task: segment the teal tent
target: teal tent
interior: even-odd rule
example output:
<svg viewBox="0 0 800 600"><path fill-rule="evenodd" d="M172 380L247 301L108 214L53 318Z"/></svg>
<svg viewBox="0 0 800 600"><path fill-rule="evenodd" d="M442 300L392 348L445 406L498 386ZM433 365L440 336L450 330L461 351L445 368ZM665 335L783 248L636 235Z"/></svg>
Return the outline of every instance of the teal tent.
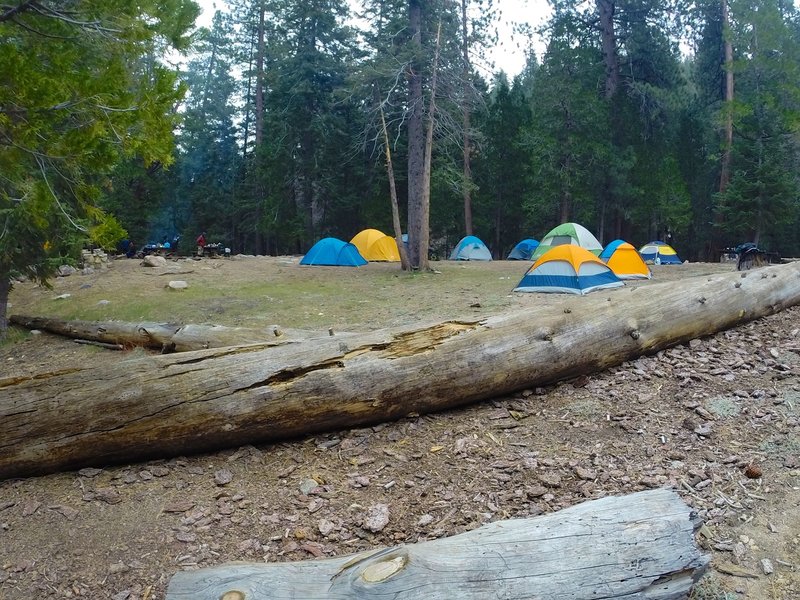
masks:
<svg viewBox="0 0 800 600"><path fill-rule="evenodd" d="M356 247L352 244L338 239L329 237L318 241L306 254L300 262L300 265L327 266L359 266L366 265L368 261L363 258Z"/></svg>

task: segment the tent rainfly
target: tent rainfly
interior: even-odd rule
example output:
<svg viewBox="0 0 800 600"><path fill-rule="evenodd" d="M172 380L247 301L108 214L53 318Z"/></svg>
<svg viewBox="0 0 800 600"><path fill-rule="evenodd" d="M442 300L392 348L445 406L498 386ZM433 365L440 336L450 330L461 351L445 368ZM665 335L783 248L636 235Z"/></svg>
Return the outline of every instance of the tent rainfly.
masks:
<svg viewBox="0 0 800 600"><path fill-rule="evenodd" d="M528 238L521 241L514 247L507 257L507 260L530 260L533 253L540 243L537 240Z"/></svg>
<svg viewBox="0 0 800 600"><path fill-rule="evenodd" d="M400 255L395 239L376 229L365 229L360 232L349 241L354 245L362 256L368 261L375 261L400 262Z"/></svg>
<svg viewBox="0 0 800 600"><path fill-rule="evenodd" d="M491 261L492 257L490 251L480 239L474 236L466 236L460 240L450 255L450 260L479 261Z"/></svg>
<svg viewBox="0 0 800 600"><path fill-rule="evenodd" d="M662 241L653 241L639 248L639 253L644 261L649 264L662 264L666 265L677 264L683 264L674 248Z"/></svg>
<svg viewBox="0 0 800 600"><path fill-rule="evenodd" d="M652 277L650 270L644 262L636 249L630 244L622 240L617 239L609 243L598 257L605 262L620 279L649 279Z"/></svg>
<svg viewBox="0 0 800 600"><path fill-rule="evenodd" d="M322 238L309 250L300 262L300 265L323 266L359 266L366 265L367 261L359 254L358 250L354 245L335 238Z"/></svg>
<svg viewBox="0 0 800 600"><path fill-rule="evenodd" d="M514 291L524 292L569 293L584 295L595 290L619 287L625 284L597 256L578 246L567 244L551 248L531 266Z"/></svg>
<svg viewBox="0 0 800 600"><path fill-rule="evenodd" d="M573 245L581 247L592 253L596 256L602 251L603 246L591 232L580 224L574 223L565 223L556 227L546 234L530 258L533 260L537 260L551 248L561 245Z"/></svg>

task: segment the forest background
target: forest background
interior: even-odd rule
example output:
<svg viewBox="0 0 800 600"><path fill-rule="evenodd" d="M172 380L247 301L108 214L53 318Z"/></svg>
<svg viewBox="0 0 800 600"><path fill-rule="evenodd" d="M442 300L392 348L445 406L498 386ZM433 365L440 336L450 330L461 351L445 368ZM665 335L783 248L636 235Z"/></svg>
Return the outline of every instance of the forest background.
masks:
<svg viewBox="0 0 800 600"><path fill-rule="evenodd" d="M639 0L551 1L551 13L539 32L545 48L539 57L530 49L524 69L510 78L486 62L486 51L497 44L497 17L504 2L485 0L364 0L359 15L343 0L233 0L214 14L209 27L194 28L199 9L192 1L132 2L80 1L65 13L49 2L25 0L0 12L5 70L0 107L1 214L7 219L0 238L0 272L43 277L87 241L111 248L125 235L139 245L180 238L187 252L199 232L241 254L302 254L322 236L348 239L368 226L394 234L390 190L395 185L401 226L408 233L411 267L427 267L427 247L439 258L465 234L476 234L501 258L522 238L538 238L558 223L577 220L604 242L620 237L637 245L664 238L690 260L718 260L720 249L749 240L784 255L796 255L800 241L800 17L788 0ZM73 61L65 70L55 57L64 54Z"/></svg>
<svg viewBox="0 0 800 600"><path fill-rule="evenodd" d="M110 208L120 215L132 207L139 220L121 219L135 239L155 241L178 232L191 239L202 230L240 253L302 253L327 234L347 240L366 226L393 233L379 109L385 113L400 199L408 198L409 65L417 59L424 86L430 87L438 22L442 23L430 187L430 225L432 245L440 256L465 234L475 233L501 258L523 237L540 237L557 223L574 220L588 226L603 243L620 237L637 244L668 237L686 259L716 259L715 251L747 240L792 256L798 243L798 119L800 108L800 20L791 2L730 3L727 28L722 3L643 2L552 3L553 14L545 25L546 51L539 61L532 53L524 70L509 81L503 73L487 74L484 53L495 43L493 14L502 4L466 2L421 2L421 56L414 56L407 2L366 2L360 24L372 24L366 30L354 30L346 2L231 4L228 12L220 12L195 48L197 54L187 65L185 80L189 85L176 167L145 179L128 177L127 189ZM733 136L725 189L720 190L725 151L725 120L732 116ZM736 84L734 97L726 103L726 72L730 71ZM472 227L465 224L465 202L471 203ZM725 41L731 42L733 57L726 68ZM469 170L464 168L465 144L469 154ZM142 213L142 199L152 208Z"/></svg>

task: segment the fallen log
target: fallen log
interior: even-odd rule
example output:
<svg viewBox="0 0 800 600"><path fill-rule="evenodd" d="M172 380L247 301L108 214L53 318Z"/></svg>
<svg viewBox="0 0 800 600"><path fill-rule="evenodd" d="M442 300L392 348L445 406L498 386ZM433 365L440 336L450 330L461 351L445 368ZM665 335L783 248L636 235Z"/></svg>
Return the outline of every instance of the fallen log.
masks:
<svg viewBox="0 0 800 600"><path fill-rule="evenodd" d="M285 330L276 325L265 329L257 329L216 325L159 323L155 322L91 321L71 321L53 318L18 315L10 315L9 323L29 329L40 330L80 340L87 340L114 346L154 348L164 353L179 352L249 344L262 344L279 345L313 336L308 332L302 332L298 330Z"/></svg>
<svg viewBox="0 0 800 600"><path fill-rule="evenodd" d="M0 418L4 429L0 444L0 479L62 470L172 456L297 437L306 434L365 425L454 407L614 366L632 358L713 333L800 303L800 263L693 279L677 283L654 284L565 299L560 306L524 310L479 321L449 321L412 330L368 332L341 339L327 336L306 344L240 346L126 360L109 366L80 367L29 377L0 379Z"/></svg>
<svg viewBox="0 0 800 600"><path fill-rule="evenodd" d="M178 324L147 322L135 323L112 321L103 322L69 321L52 318L27 316L23 315L12 315L8 318L10 324L33 330L40 330L76 339L81 339L120 345L128 347L139 346L148 348L161 349L169 345L171 339L180 328Z"/></svg>
<svg viewBox="0 0 800 600"><path fill-rule="evenodd" d="M101 342L92 340L74 339L74 343L81 345L90 345L110 350L122 351L125 350L125 346L118 344L114 344Z"/></svg>
<svg viewBox="0 0 800 600"><path fill-rule="evenodd" d="M498 521L452 537L321 560L284 563L255 564L237 563L175 573L168 587L165 600L264 600L282 598L324 599L391 598L437 600L482 600L490 598L568 600L582 599L645 598L653 600L684 600L707 568L709 559L695 546L691 511L673 490L661 489L590 501L541 517Z"/></svg>

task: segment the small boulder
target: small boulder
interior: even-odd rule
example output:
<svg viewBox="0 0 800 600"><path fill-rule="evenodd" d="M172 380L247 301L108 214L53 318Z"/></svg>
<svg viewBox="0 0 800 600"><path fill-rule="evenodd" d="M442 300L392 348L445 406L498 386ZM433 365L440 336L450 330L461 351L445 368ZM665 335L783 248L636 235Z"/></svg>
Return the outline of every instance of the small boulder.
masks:
<svg viewBox="0 0 800 600"><path fill-rule="evenodd" d="M167 262L165 258L161 256L153 255L145 256L141 264L142 266L149 267L167 267Z"/></svg>
<svg viewBox="0 0 800 600"><path fill-rule="evenodd" d="M318 523L318 530L323 536L327 536L334 531L336 527L334 523L327 519L321 519Z"/></svg>
<svg viewBox="0 0 800 600"><path fill-rule="evenodd" d="M173 280L168 283L166 287L170 289L177 290L187 289L189 287L187 282L182 280Z"/></svg>
<svg viewBox="0 0 800 600"><path fill-rule="evenodd" d="M304 479L299 486L299 491L304 495L308 495L312 493L319 485L317 481L313 479Z"/></svg>
<svg viewBox="0 0 800 600"><path fill-rule="evenodd" d="M216 485L220 486L224 486L228 484L232 481L234 477L232 472L228 469L223 468L215 472L214 478Z"/></svg>
<svg viewBox="0 0 800 600"><path fill-rule="evenodd" d="M381 531L388 525L390 517L390 513L388 505L379 503L371 506L364 515L362 527L367 530L376 533Z"/></svg>
<svg viewBox="0 0 800 600"><path fill-rule="evenodd" d="M60 277L66 277L71 275L77 272L77 269L69 265L64 264L58 267L57 275Z"/></svg>

